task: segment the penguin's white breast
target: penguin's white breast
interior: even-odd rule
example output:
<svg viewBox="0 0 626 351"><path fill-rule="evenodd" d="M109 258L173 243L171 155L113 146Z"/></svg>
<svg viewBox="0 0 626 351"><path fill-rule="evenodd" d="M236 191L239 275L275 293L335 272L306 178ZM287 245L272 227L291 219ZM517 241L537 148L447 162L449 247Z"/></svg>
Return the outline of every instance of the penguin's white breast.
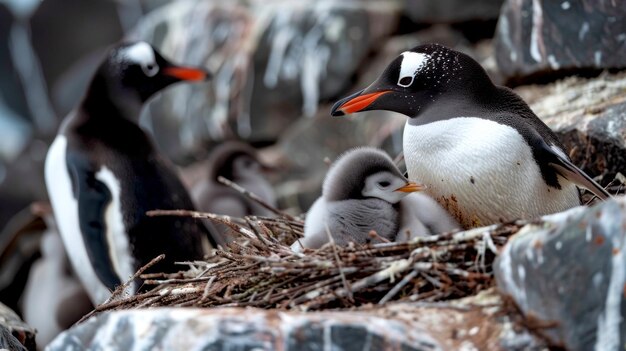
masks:
<svg viewBox="0 0 626 351"><path fill-rule="evenodd" d="M111 295L108 288L101 283L96 274L87 253L83 236L80 229L78 207L78 203L73 193L71 179L68 171L66 159L67 141L65 136L59 135L52 144L47 155L45 165L45 179L47 188L57 224L69 258L75 271L88 292L91 299L94 303L101 303ZM110 249L109 253L113 263L115 272L124 280L134 273L132 268L128 242L123 225L119 197L119 183L108 169L103 168L96 174L96 178L105 184L111 193L112 200L105 211L104 219L107 230L106 237Z"/></svg>
<svg viewBox="0 0 626 351"><path fill-rule="evenodd" d="M104 217L106 225L106 237L109 248L109 252L114 270L121 279L123 283L129 279L134 273L135 262L131 252L130 243L123 221L123 217L121 205L121 187L120 182L113 172L103 165L96 174L96 179L105 184L111 194L111 201L106 208ZM134 292L137 288L133 286L130 292Z"/></svg>
<svg viewBox="0 0 626 351"><path fill-rule="evenodd" d="M576 205L578 201L578 195L575 186L560 177L562 191L547 186L533 157L531 149L518 131L509 126L481 118L473 117L460 117L416 126L407 123L404 132L404 152L410 179L425 183L428 187L427 192L441 204L466 228L519 218L530 218L549 213L557 212Z"/></svg>
<svg viewBox="0 0 626 351"><path fill-rule="evenodd" d="M98 279L89 259L85 248L85 244L80 229L78 214L78 204L73 195L71 179L67 167L66 159L67 139L62 135L58 135L52 144L47 155L45 165L45 180L54 215L69 258L76 273L85 287L92 301L96 303L103 302L110 294L107 289Z"/></svg>

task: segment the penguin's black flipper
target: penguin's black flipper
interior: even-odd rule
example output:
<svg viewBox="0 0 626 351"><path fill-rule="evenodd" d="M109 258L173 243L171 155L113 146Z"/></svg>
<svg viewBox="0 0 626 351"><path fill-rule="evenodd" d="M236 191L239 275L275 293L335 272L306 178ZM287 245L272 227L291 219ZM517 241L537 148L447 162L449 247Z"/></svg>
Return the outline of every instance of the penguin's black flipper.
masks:
<svg viewBox="0 0 626 351"><path fill-rule="evenodd" d="M107 236L107 224L105 218L105 213L107 206L111 201L111 193L105 184L96 179L95 173L88 159L81 154L69 152L67 156L67 164L73 187L74 196L77 200L80 231L90 260L95 272L102 283L112 290L121 284L121 280L114 270Z"/></svg>
<svg viewBox="0 0 626 351"><path fill-rule="evenodd" d="M546 145L546 151L550 153L552 157L549 163L555 170L559 174L563 177L576 184L587 189L592 192L598 197L604 201L612 196L600 185L565 157L561 153Z"/></svg>

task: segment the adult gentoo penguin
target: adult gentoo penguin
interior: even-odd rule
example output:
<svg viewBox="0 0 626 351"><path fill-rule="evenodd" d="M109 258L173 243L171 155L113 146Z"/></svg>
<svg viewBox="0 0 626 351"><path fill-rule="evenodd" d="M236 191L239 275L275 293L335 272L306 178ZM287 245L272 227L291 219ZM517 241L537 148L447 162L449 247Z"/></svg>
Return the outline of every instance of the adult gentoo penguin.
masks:
<svg viewBox="0 0 626 351"><path fill-rule="evenodd" d="M265 171L270 168L261 162L255 149L245 143L237 141L227 141L217 146L212 152L207 162L202 164L205 166L206 176L192 188L191 193L197 207L201 211L242 218L249 215L272 216L274 213L237 191L219 182L218 177L223 177L234 182L257 196L269 205L276 207L276 196L271 185L265 177ZM233 231L224 225L215 224L225 242L232 241L229 234Z"/></svg>
<svg viewBox="0 0 626 351"><path fill-rule="evenodd" d="M301 248L318 248L329 241L328 232L332 236L336 244L344 246L351 242L358 244L381 241L370 237L370 231L375 231L378 236L390 241L403 241L413 237L431 234L431 227L436 231L448 231L459 227L448 213L433 201L429 202L421 198L414 201L406 201L409 194L423 189L422 185L407 180L398 169L387 154L375 148L364 147L350 150L338 158L329 169L323 184L322 196L313 204L306 217L304 233L304 237L292 245L292 249L297 251ZM414 208L415 204L423 204L428 208Z"/></svg>
<svg viewBox="0 0 626 351"><path fill-rule="evenodd" d="M129 279L136 270L163 252L167 258L154 267L155 271L178 271L173 262L201 259L212 237L202 223L186 218L162 217L146 217L146 211L157 209L193 209L192 201L172 166L156 151L150 138L137 124L142 104L158 91L178 81L202 81L208 78L208 73L202 69L177 66L169 62L146 42L122 43L112 48L96 72L80 105L65 118L55 139L48 152L45 165L45 180L57 223L72 265L94 304L102 303L115 287ZM141 281L135 281L129 289L132 294L140 287Z"/></svg>
<svg viewBox="0 0 626 351"><path fill-rule="evenodd" d="M449 210L465 228L522 218L530 218L567 209L581 204L577 185L587 188L601 198L606 198L610 195L570 161L556 135L538 118L521 98L509 89L493 84L482 67L469 56L440 45L428 44L404 52L392 61L379 78L367 88L337 102L330 113L335 116L370 110L387 110L401 113L409 117L404 130L403 148L410 179L418 179L427 186L426 192Z"/></svg>

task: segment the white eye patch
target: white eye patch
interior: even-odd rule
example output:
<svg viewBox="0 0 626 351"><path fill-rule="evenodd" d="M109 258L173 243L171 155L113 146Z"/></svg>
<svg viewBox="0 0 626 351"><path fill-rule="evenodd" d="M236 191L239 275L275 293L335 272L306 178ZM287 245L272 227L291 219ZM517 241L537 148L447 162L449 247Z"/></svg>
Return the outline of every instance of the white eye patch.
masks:
<svg viewBox="0 0 626 351"><path fill-rule="evenodd" d="M122 53L124 59L132 63L140 65L144 73L149 77L151 77L157 74L159 70L159 66L157 65L153 49L150 45L144 42L140 42L136 44L125 49Z"/></svg>
<svg viewBox="0 0 626 351"><path fill-rule="evenodd" d="M397 85L401 87L408 87L412 84L415 77L418 72L424 67L430 56L425 54L407 51L402 53L401 56L403 57L400 68L400 73L398 79Z"/></svg>

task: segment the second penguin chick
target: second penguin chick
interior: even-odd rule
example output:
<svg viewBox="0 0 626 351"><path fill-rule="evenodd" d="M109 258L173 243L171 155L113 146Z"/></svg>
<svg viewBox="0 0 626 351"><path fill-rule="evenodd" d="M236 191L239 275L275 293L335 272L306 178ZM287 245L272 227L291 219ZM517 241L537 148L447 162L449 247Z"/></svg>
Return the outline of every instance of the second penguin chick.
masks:
<svg viewBox="0 0 626 351"><path fill-rule="evenodd" d="M207 176L192 188L192 197L200 211L236 217L244 217L249 215L272 216L272 212L230 187L218 182L220 176L230 180L256 195L269 205L276 207L276 198L273 188L264 175L266 167L259 159L255 149L245 143L236 141L228 141L216 147L209 157ZM223 241L217 243L221 244L231 241L229 234L230 230L225 226L217 225Z"/></svg>
<svg viewBox="0 0 626 351"><path fill-rule="evenodd" d="M255 149L245 143L234 141L229 141L218 146L211 154L209 161L207 178L193 187L192 196L201 210L214 213L239 217L250 215L272 216L272 212L233 189L219 182L217 177L221 176L236 183L245 189L253 193L272 206L276 207L276 197L271 185L264 176L264 169L268 168L259 160Z"/></svg>
<svg viewBox="0 0 626 351"><path fill-rule="evenodd" d="M371 239L369 233L374 230L378 236L391 241L395 240L401 225L401 214L400 201L410 193L424 189L421 185L408 181L401 173L387 154L375 148L365 147L350 150L338 158L331 167L323 183L322 196L313 204L306 217L304 237L291 246L296 251L302 248L318 248L329 241L327 231L331 234L336 244L344 246L351 242L358 244L367 244Z"/></svg>
<svg viewBox="0 0 626 351"><path fill-rule="evenodd" d="M438 234L446 232L450 232L462 229L462 227L438 202L429 196L423 193L412 193L402 199L399 204L401 213L400 226L401 226L395 241L398 242L408 241L416 237L432 234Z"/></svg>

